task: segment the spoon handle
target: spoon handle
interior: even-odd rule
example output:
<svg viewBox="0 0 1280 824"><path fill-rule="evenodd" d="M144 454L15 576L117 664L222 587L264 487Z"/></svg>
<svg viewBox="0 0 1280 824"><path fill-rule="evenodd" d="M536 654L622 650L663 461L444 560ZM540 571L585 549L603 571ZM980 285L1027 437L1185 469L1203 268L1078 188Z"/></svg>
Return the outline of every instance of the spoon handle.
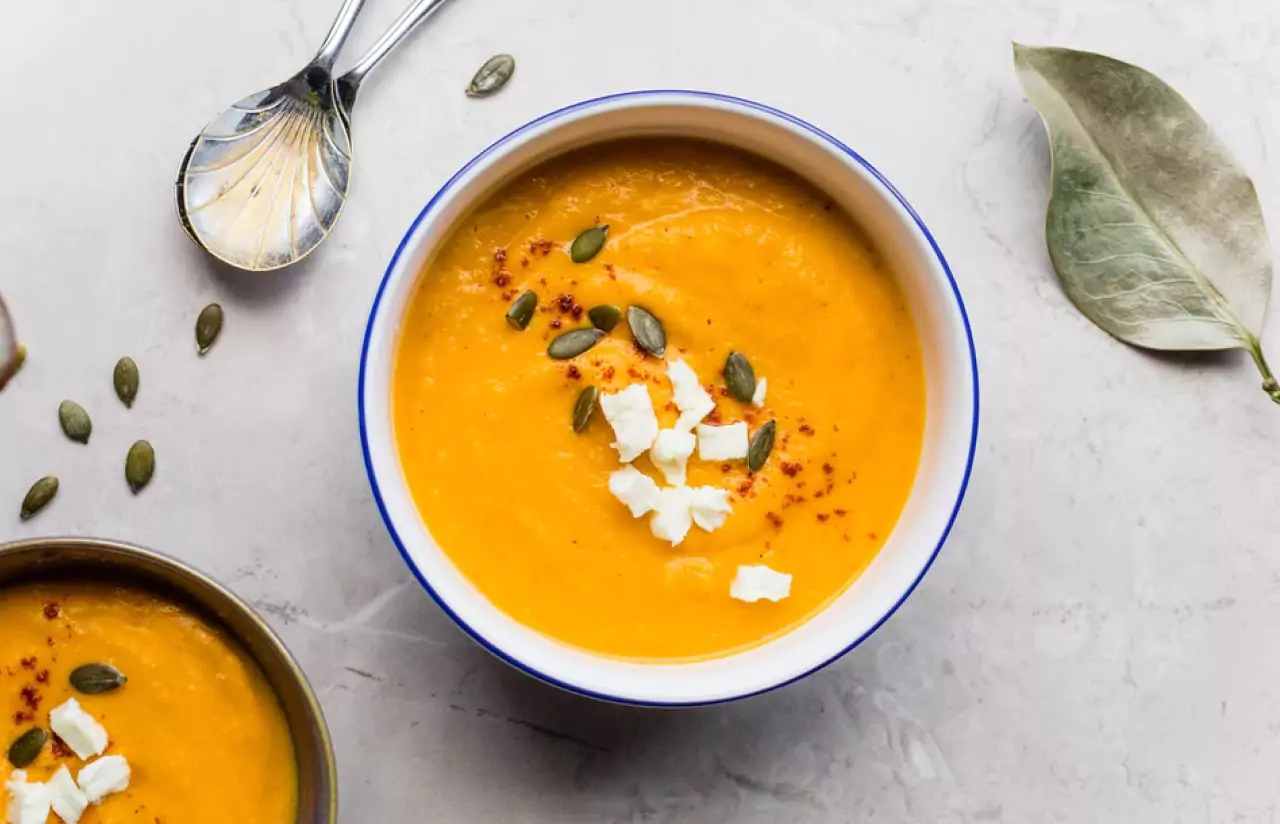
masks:
<svg viewBox="0 0 1280 824"><path fill-rule="evenodd" d="M338 15L312 63L322 67L327 71L331 71L333 64L347 37L365 0L345 0Z"/></svg>
<svg viewBox="0 0 1280 824"><path fill-rule="evenodd" d="M418 0L401 15L391 27L341 80L341 84L357 88L366 75L385 57L418 25L429 17L448 0Z"/></svg>

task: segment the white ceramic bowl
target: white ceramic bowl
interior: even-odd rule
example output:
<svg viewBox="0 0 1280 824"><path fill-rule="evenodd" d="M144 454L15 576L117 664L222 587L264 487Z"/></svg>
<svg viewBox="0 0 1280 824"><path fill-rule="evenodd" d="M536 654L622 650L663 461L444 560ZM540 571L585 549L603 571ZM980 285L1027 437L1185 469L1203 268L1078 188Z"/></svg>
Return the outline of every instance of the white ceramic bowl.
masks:
<svg viewBox="0 0 1280 824"><path fill-rule="evenodd" d="M421 583L457 624L496 656L539 679L588 696L638 705L687 706L731 700L763 692L803 677L851 650L889 617L917 585L944 542L961 503L973 459L978 423L978 389L976 359L962 300L943 255L924 224L898 191L869 163L830 135L789 115L749 101L700 92L656 91L621 94L588 101L546 115L512 132L475 157L442 187L413 222L391 261L375 299L365 337L360 374L359 415L366 464L375 497L395 543ZM775 161L815 183L865 228L904 286L921 337L927 385L927 414L922 457L914 486L900 521L871 565L844 593L806 623L769 643L730 656L696 663L650 664L623 662L571 648L523 626L496 608L466 579L432 538L408 491L395 444L391 405L391 376L400 327L421 270L459 222L485 197L535 164L575 148L611 139L647 135L687 136L724 142Z"/></svg>

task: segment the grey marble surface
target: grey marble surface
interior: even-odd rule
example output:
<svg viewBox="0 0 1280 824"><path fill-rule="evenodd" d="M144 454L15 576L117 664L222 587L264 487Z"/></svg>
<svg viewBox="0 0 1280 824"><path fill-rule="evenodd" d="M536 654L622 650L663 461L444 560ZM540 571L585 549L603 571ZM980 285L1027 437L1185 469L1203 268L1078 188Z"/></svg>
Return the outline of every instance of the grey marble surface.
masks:
<svg viewBox="0 0 1280 824"><path fill-rule="evenodd" d="M1244 355L1156 358L1119 346L1072 311L1050 272L1041 236L1047 169L1046 141L1011 72L1010 39L1102 50L1152 68L1193 100L1253 174L1272 225L1280 228L1280 8L1272 1L1051 0L645 0L457 0L366 86L357 120L354 198L329 246L300 270L267 278L216 272L178 230L172 207L172 175L189 138L226 103L299 67L324 35L337 0L69 0L9 4L0 33L0 75L5 81L0 202L0 284L32 357L0 402L0 500L15 516L0 519L0 540L66 532L130 539L176 554L214 573L260 607L293 647L321 696L340 754L344 822L1160 822L1280 821L1280 662L1273 653L1280 616L1280 416ZM865 645L819 675L774 694L727 707L669 713L608 707L554 692L504 667L463 637L415 585L388 540L364 480L355 415L356 364L367 311L382 270L409 221L454 168L504 132L554 107L603 93L645 87L706 88L759 99L817 123L863 152L905 192L940 239L969 304L982 367L983 431L969 498L940 560L904 609ZM497 50L518 55L519 76L500 97L477 103L460 94L475 67ZM134 500L120 478L124 450L138 436L154 442L160 466L153 487ZM194 315L211 299L228 308L225 337L206 360L190 351ZM89 407L98 428L88 449L65 441L57 430L55 406L69 395ZM64 481L55 505L23 526L16 505L31 480L52 472ZM144 387L129 413L111 395L110 367L124 353L140 362ZM400 10L398 0L371 0L351 46L361 48Z"/></svg>

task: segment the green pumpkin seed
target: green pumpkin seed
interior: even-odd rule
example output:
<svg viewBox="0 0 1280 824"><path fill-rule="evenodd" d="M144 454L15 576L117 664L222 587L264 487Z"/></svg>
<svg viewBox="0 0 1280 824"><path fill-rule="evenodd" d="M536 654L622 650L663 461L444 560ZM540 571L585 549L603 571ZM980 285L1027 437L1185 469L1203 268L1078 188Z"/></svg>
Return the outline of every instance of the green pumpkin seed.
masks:
<svg viewBox="0 0 1280 824"><path fill-rule="evenodd" d="M198 355L204 355L215 344L222 330L224 315L222 307L216 302L205 307L198 316L195 331Z"/></svg>
<svg viewBox="0 0 1280 824"><path fill-rule="evenodd" d="M756 386L756 378L753 368L747 358L739 352L734 351L730 353L726 361L724 372L725 381L731 396L743 403L750 403L753 398Z"/></svg>
<svg viewBox="0 0 1280 824"><path fill-rule="evenodd" d="M111 692L127 684L128 678L115 668L107 664L96 663L83 665L75 669L70 676L70 683L78 692L88 695L96 695Z"/></svg>
<svg viewBox="0 0 1280 824"><path fill-rule="evenodd" d="M60 483L56 476L47 476L35 482L29 490L22 503L20 511L20 519L24 521L29 519L45 507L56 495Z"/></svg>
<svg viewBox="0 0 1280 824"><path fill-rule="evenodd" d="M665 354L666 342L666 335L662 323L650 312L642 307L636 306L630 306L627 310L627 320L633 337L638 345L645 351L659 358Z"/></svg>
<svg viewBox="0 0 1280 824"><path fill-rule="evenodd" d="M537 308L538 298L535 292L529 290L520 295L508 310L505 317L509 325L516 330L522 331L526 329L530 323Z"/></svg>
<svg viewBox="0 0 1280 824"><path fill-rule="evenodd" d="M155 453L151 444L144 440L139 440L133 444L126 457L125 477L133 493L137 495L150 481L154 473L155 465Z"/></svg>
<svg viewBox="0 0 1280 824"><path fill-rule="evenodd" d="M605 336L601 330L594 328L580 328L565 332L553 339L548 346L547 353L553 360L566 360L582 354L590 349Z"/></svg>
<svg viewBox="0 0 1280 824"><path fill-rule="evenodd" d="M579 394L574 405L572 421L573 430L579 433L585 430L596 407L599 392L596 386L587 386Z"/></svg>
<svg viewBox="0 0 1280 824"><path fill-rule="evenodd" d="M69 400L65 400L60 404L58 412L60 424L64 432L69 439L82 444L87 444L90 438L92 430L92 423L86 411L78 404Z"/></svg>
<svg viewBox="0 0 1280 824"><path fill-rule="evenodd" d="M770 420L756 431L750 441L748 453L748 469L753 472L759 471L766 463L774 445L776 433L776 421Z"/></svg>
<svg viewBox="0 0 1280 824"><path fill-rule="evenodd" d="M8 751L8 759L15 769L23 769L33 763L39 756L48 740L47 732L39 728L34 728L24 733L15 740Z"/></svg>
<svg viewBox="0 0 1280 824"><path fill-rule="evenodd" d="M139 390L140 376L138 368L132 358L124 357L119 360L115 367L113 375L113 383L117 396L127 408L131 408Z"/></svg>
<svg viewBox="0 0 1280 824"><path fill-rule="evenodd" d="M509 54L498 54L487 60L475 74L465 91L468 96L474 98L486 97L495 93L503 88L513 76L516 66L514 57Z"/></svg>
<svg viewBox="0 0 1280 824"><path fill-rule="evenodd" d="M571 244L570 253L571 259L576 263L583 263L591 260L601 251L605 244L609 227L605 225L590 228L580 233Z"/></svg>
<svg viewBox="0 0 1280 824"><path fill-rule="evenodd" d="M598 305L588 310L588 318L595 327L607 333L617 326L621 319L621 311L618 306L608 305Z"/></svg>

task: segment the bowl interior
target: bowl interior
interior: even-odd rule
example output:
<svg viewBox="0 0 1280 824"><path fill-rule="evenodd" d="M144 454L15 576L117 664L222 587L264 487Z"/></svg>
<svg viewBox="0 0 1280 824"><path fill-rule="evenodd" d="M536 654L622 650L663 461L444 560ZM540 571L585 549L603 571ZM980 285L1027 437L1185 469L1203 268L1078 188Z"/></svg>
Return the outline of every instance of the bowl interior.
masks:
<svg viewBox="0 0 1280 824"><path fill-rule="evenodd" d="M461 626L492 652L541 679L588 695L636 704L685 705L733 699L763 691L807 674L851 648L885 620L918 583L948 533L967 482L977 427L976 363L961 299L940 252L923 224L892 186L859 156L819 130L783 114L749 102L700 93L648 91L591 101L549 115L507 136L467 165L435 196L409 230L385 276L368 326L361 372L361 425L371 482L393 538L423 584ZM593 143L639 136L683 136L729 144L776 162L814 183L863 226L900 281L912 308L922 345L927 387L926 430L916 481L896 529L863 575L810 620L765 644L716 659L695 662L639 663L616 660L569 647L532 631L501 613L470 585L437 545L407 491L391 424L391 374L402 319L420 273L440 245L479 202L525 170L556 155Z"/></svg>
<svg viewBox="0 0 1280 824"><path fill-rule="evenodd" d="M159 554L136 547L88 539L59 539L0 545L0 588L40 579L61 578L117 581L169 597L225 630L260 667L279 700L289 725L297 761L299 782L297 824L332 824L337 820L336 787L331 746L324 718L302 672L270 629L236 596L199 574Z"/></svg>

